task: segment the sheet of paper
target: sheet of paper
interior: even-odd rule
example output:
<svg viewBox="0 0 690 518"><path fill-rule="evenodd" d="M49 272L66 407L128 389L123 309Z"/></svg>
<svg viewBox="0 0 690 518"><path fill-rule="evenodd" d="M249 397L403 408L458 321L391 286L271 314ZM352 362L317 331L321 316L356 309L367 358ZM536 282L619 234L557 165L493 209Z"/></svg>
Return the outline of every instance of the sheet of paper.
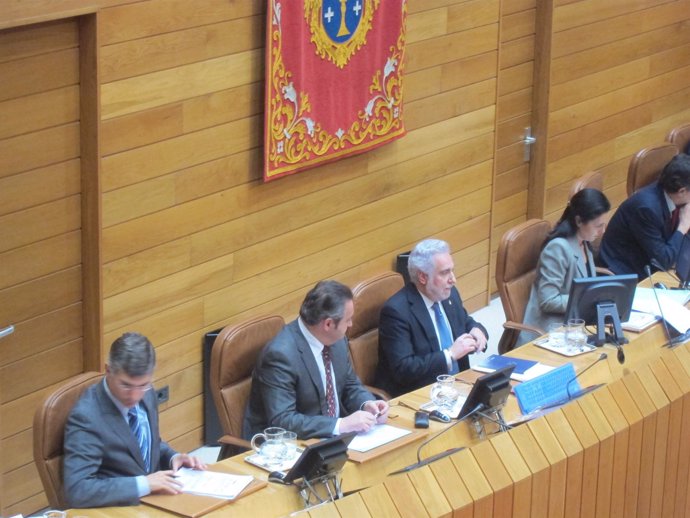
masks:
<svg viewBox="0 0 690 518"><path fill-rule="evenodd" d="M360 452L365 452L409 434L412 431L384 424L374 426L369 432L357 434L347 448Z"/></svg>
<svg viewBox="0 0 690 518"><path fill-rule="evenodd" d="M195 470L188 468L182 468L177 471L176 476L183 485L183 492L188 493L202 495L231 500L235 499L253 480L253 476L235 475L209 471Z"/></svg>
<svg viewBox="0 0 690 518"><path fill-rule="evenodd" d="M666 291L672 293L677 290L655 290L659 300L658 305L652 289L637 287L633 303L633 310L640 311L660 316L659 304L660 305L666 322L682 334L690 328L690 311L677 301L672 294L667 294Z"/></svg>

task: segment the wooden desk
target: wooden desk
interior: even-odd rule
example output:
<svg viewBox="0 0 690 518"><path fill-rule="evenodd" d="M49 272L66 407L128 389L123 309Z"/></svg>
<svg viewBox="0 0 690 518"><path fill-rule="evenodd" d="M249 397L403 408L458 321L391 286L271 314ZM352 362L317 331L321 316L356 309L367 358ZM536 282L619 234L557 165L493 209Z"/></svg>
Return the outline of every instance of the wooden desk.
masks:
<svg viewBox="0 0 690 518"><path fill-rule="evenodd" d="M580 380L583 385L604 382L608 385L547 415L479 442L467 423L461 423L424 447L423 458L459 445L469 448L412 472L393 476L388 474L416 461L417 441L364 463L347 462L343 474L344 491L362 490L339 501L304 512L308 516L444 516L602 516L683 516L690 513L690 497L687 490L690 471L690 442L685 439L690 433L690 351L686 345L672 350L658 346L666 341L663 329L658 324L639 335L628 333L631 342L625 346L626 365L618 365L615 348L603 346L609 357L585 373ZM208 516L285 516L302 507L295 488L271 484L266 488L209 514ZM578 371L596 359L598 351L570 359L528 344L509 354L556 365L572 360ZM413 411L394 404L401 399L415 407L429 399L428 387L393 400L391 424L412 428ZM68 516L169 516L164 512L145 506L71 511ZM266 473L246 463L241 455L222 461L239 472L266 479ZM520 415L516 400L511 395L504 413L508 420ZM432 421L430 435L450 426ZM469 371L462 376L473 379L480 374Z"/></svg>

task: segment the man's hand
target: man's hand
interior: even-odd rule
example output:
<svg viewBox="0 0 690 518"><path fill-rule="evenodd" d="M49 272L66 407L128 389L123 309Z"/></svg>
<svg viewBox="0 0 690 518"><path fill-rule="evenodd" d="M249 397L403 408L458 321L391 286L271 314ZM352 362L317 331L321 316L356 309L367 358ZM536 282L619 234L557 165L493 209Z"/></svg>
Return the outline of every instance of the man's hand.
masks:
<svg viewBox="0 0 690 518"><path fill-rule="evenodd" d="M469 334L474 337L477 343L477 347L476 352L485 352L487 345L487 341L486 337L482 331L477 327L475 327L470 330Z"/></svg>
<svg viewBox="0 0 690 518"><path fill-rule="evenodd" d="M374 401L368 401L363 405L362 410L369 412L374 415L377 424L385 423L388 417L389 406L388 403L382 400L378 400Z"/></svg>
<svg viewBox="0 0 690 518"><path fill-rule="evenodd" d="M339 429L340 433L355 432L368 432L376 423L376 416L369 411L365 410L359 410L348 416L341 419Z"/></svg>
<svg viewBox="0 0 690 518"><path fill-rule="evenodd" d="M208 467L197 457L188 455L189 454L176 454L172 459L171 465L173 474L176 473L179 468L183 466L199 470L204 470Z"/></svg>
<svg viewBox="0 0 690 518"><path fill-rule="evenodd" d="M146 478L148 482L151 494L178 494L182 492L182 484L176 479L174 477L172 470L167 470L163 471L160 471L147 475Z"/></svg>
<svg viewBox="0 0 690 518"><path fill-rule="evenodd" d="M458 360L468 354L473 353L477 350L478 346L476 339L470 333L466 333L459 336L452 345L449 350L453 359Z"/></svg>

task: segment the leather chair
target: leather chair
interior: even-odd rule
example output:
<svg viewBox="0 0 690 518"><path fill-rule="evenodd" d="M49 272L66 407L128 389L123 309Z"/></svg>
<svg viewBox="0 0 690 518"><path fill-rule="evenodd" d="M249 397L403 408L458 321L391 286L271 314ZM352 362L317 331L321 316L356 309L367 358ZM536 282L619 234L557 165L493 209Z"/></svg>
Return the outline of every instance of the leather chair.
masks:
<svg viewBox="0 0 690 518"><path fill-rule="evenodd" d="M69 414L74 405L87 388L102 379L103 374L96 372L86 372L72 378L54 392L48 395L37 409L34 415L33 426L33 446L34 460L49 503L51 508L58 509L65 509L67 505L64 498L63 489L63 446L65 425Z"/></svg>
<svg viewBox="0 0 690 518"><path fill-rule="evenodd" d="M353 290L354 312L352 327L348 330L349 348L354 370L362 382L371 392L385 400L389 400L390 396L387 392L373 386L378 362L378 327L381 309L387 300L405 285L403 278L398 272L387 272L366 280L355 286Z"/></svg>
<svg viewBox="0 0 690 518"><path fill-rule="evenodd" d="M212 347L210 365L210 387L222 429L225 435L219 439L221 446L219 460L252 448L250 443L242 438L242 429L245 410L251 387L251 376L259 354L263 348L285 325L283 318L277 315L256 317L241 323L224 327L216 338Z"/></svg>
<svg viewBox="0 0 690 518"><path fill-rule="evenodd" d="M504 331L499 341L498 350L501 354L513 349L518 338L520 331L528 331L533 333L537 336L543 334L543 330L523 324L524 315L531 288L536 275L536 268L540 254L542 245L551 227L548 221L536 219L530 219L509 230L503 235L499 244L495 277L506 319L504 326Z"/></svg>
<svg viewBox="0 0 690 518"><path fill-rule="evenodd" d="M674 144L678 149L682 153L690 154L690 122L672 129L669 133L666 138L667 141Z"/></svg>
<svg viewBox="0 0 690 518"><path fill-rule="evenodd" d="M631 159L629 166L627 180L627 195L630 196L641 188L657 180L661 172L667 163L678 153L678 149L675 144L667 143L657 145L642 149Z"/></svg>
<svg viewBox="0 0 690 518"><path fill-rule="evenodd" d="M578 192L586 188L596 189L603 192L603 175L598 171L590 171L575 180L572 184L568 199L570 199Z"/></svg>

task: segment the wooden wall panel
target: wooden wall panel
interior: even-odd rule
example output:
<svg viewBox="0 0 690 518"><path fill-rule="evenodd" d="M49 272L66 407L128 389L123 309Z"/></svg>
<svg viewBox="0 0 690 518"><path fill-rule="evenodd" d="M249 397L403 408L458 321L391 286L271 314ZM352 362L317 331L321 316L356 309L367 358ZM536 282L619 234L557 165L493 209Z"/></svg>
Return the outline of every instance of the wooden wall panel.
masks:
<svg viewBox="0 0 690 518"><path fill-rule="evenodd" d="M543 192L530 192L535 200L540 197L543 201L539 215L553 220L559 216L566 202L570 184L574 179L590 170L600 170L604 175L604 188L614 208L624 199L622 185L626 180L625 170L630 159L639 149L662 141L669 130L690 117L690 106L687 95L687 80L690 63L687 24L690 17L690 3L686 0L655 0L599 2L590 0L555 5L551 25L545 24L552 46L540 69L550 68L545 77L549 84L549 94L540 101L547 116L542 120L546 133L544 144L538 150L545 159L545 167L533 174L544 176Z"/></svg>
<svg viewBox="0 0 690 518"><path fill-rule="evenodd" d="M33 462L31 421L40 396L73 375L83 372L82 295L80 129L80 89L78 25L74 17L63 20L0 31L0 74L3 85L0 94L0 272L0 328L13 324L16 332L3 340L0 350L0 450L1 465L0 514L30 513L45 505L45 497Z"/></svg>

